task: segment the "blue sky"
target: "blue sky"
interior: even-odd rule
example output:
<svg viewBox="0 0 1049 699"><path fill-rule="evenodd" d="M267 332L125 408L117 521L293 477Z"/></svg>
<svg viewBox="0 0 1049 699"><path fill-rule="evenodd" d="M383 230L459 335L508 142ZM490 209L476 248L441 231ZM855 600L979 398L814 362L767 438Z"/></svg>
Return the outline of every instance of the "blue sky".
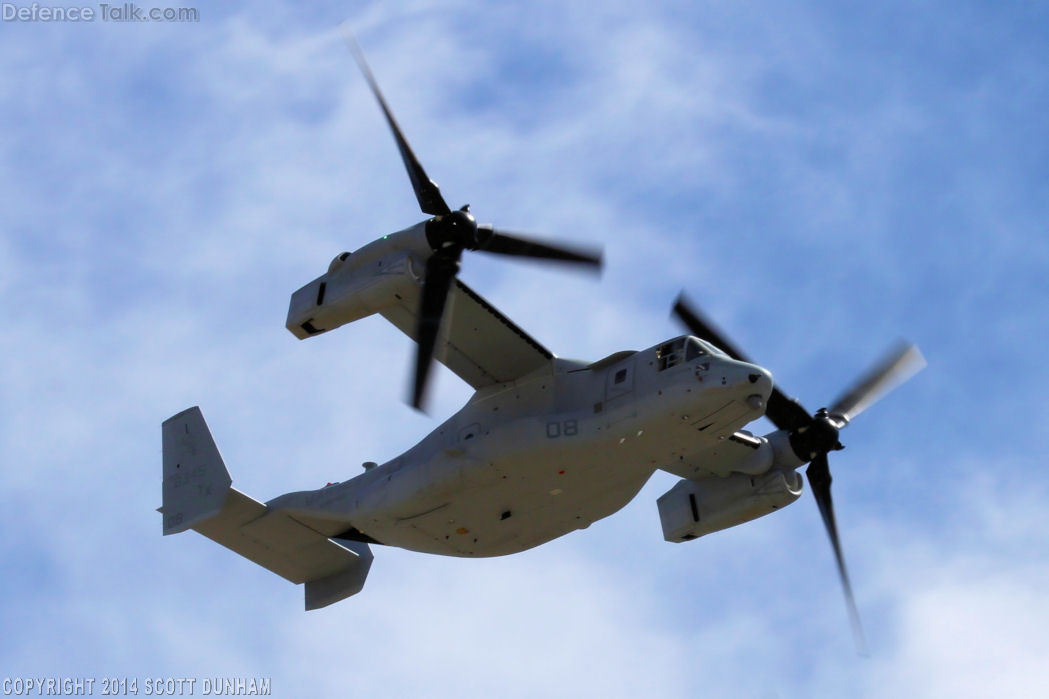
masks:
<svg viewBox="0 0 1049 699"><path fill-rule="evenodd" d="M414 2L300 7L278 2L202 7L194 24L4 23L0 28L0 291L5 299L0 334L0 627L0 676L268 676L278 696L355 691L362 695L999 696L1038 694L1049 685L1047 495L1044 451L1049 242L1048 15L1040 3L827 4L614 2L575 8L556 3ZM832 463L840 527L873 657L856 658L830 552L811 494L774 516L681 546L663 542L654 500L675 481L661 473L618 515L538 549L505 559L462 561L380 548L363 594L318 613L302 613L302 591L197 535L160 536L160 421L189 405L201 405L239 489L261 499L346 478L407 448L468 399L468 387L440 368L430 418L403 405L412 347L395 329L374 318L303 343L282 328L289 293L324 270L333 255L421 219L392 140L337 30L344 20L355 30L403 127L446 199L506 228L604 245L607 266L600 280L475 255L464 260L463 278L559 355L593 359L676 335L668 308L683 288L810 409L825 404L899 336L919 343L930 367L850 426Z"/></svg>

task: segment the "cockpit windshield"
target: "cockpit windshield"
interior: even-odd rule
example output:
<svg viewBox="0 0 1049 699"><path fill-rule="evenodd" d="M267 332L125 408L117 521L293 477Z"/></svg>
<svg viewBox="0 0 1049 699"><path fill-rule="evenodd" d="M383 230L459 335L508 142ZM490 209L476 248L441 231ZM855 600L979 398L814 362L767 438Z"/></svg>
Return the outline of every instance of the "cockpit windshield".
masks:
<svg viewBox="0 0 1049 699"><path fill-rule="evenodd" d="M685 361L688 362L701 356L707 355L707 351L696 338L690 337L686 339L685 352Z"/></svg>
<svg viewBox="0 0 1049 699"><path fill-rule="evenodd" d="M682 363L690 362L698 358L713 354L722 355L722 352L710 344L691 336L687 336L671 340L658 346L656 350L656 356L658 363L658 370L662 371Z"/></svg>
<svg viewBox="0 0 1049 699"><path fill-rule="evenodd" d="M730 355L720 348L707 341L700 341L700 343L705 350L711 354L722 357L731 358Z"/></svg>

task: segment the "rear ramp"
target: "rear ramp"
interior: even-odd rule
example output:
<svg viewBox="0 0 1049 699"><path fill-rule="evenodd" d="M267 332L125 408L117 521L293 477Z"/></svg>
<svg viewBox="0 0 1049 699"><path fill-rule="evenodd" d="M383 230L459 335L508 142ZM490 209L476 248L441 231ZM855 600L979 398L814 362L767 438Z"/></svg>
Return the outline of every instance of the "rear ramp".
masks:
<svg viewBox="0 0 1049 699"><path fill-rule="evenodd" d="M199 408L194 406L166 420L162 426L163 458L163 534L168 535L192 529L294 583L305 583L305 608L309 610L324 607L358 593L363 588L373 557L366 543L327 536L279 510L275 511L232 487L232 481Z"/></svg>

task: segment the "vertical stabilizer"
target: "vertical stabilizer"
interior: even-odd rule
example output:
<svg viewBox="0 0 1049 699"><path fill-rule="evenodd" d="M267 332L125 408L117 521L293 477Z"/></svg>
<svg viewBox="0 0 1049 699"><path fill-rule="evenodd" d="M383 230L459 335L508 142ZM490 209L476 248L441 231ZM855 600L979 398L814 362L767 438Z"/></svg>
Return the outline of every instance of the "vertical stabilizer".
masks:
<svg viewBox="0 0 1049 699"><path fill-rule="evenodd" d="M341 569L324 577L305 582L305 607L306 611L322 608L360 592L364 585L373 559L373 555L367 543L340 539L329 540L354 556L344 555L346 562Z"/></svg>
<svg viewBox="0 0 1049 699"><path fill-rule="evenodd" d="M198 407L192 407L166 420L162 426L163 474L163 535L181 532L213 517L221 512L230 490L232 481L206 423Z"/></svg>

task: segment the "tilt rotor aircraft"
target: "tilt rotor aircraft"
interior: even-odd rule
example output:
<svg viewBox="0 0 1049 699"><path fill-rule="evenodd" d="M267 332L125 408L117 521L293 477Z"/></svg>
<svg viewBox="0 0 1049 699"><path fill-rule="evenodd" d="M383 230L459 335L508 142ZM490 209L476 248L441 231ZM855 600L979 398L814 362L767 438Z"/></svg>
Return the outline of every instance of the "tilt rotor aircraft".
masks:
<svg viewBox="0 0 1049 699"><path fill-rule="evenodd" d="M804 467L831 541L857 643L862 650L863 636L840 545L831 498L828 453L842 448L838 432L882 395L925 365L916 346L899 345L828 408L811 413L777 387L768 371L754 363L682 296L673 309L690 333L638 351L620 351L593 363L559 358L456 277L464 251L555 261L584 268L600 268L601 257L593 251L542 243L476 223L467 206L453 211L419 162L397 124L357 44L351 41L355 57L389 124L426 221L335 257L326 272L292 294L286 325L301 340L378 313L418 343L411 404L422 407L432 360L440 361L476 390L468 403L415 446L384 464L366 463L360 476L316 490L284 494L263 504L231 487L232 481L199 408L189 408L163 422L163 534L192 529L296 584L305 583L305 609L322 608L361 591L373 560L371 545L395 546L414 551L460 557L500 556L524 551L605 518L628 504L657 469L681 477L657 502L664 538L671 542L685 542L771 513L799 499L804 485L797 469ZM742 428L765 415L777 430L759 437Z"/></svg>

